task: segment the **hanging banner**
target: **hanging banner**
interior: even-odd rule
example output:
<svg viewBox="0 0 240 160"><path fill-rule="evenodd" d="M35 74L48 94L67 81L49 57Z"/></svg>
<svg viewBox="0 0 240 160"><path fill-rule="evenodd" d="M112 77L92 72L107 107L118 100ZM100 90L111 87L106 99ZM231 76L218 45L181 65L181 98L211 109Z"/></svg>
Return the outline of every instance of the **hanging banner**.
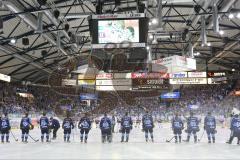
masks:
<svg viewBox="0 0 240 160"><path fill-rule="evenodd" d="M90 79L95 79L95 74L78 74L78 78L79 80L83 79L82 80L88 79L92 80Z"/></svg>
<svg viewBox="0 0 240 160"><path fill-rule="evenodd" d="M103 74L98 74L96 75L96 79L113 79L113 74L111 73L101 73Z"/></svg>
<svg viewBox="0 0 240 160"><path fill-rule="evenodd" d="M77 81L73 79L62 79L62 85L65 86L76 86L77 85Z"/></svg>
<svg viewBox="0 0 240 160"><path fill-rule="evenodd" d="M98 85L103 86L131 86L132 84L132 80L130 79L115 79L111 80L96 80L96 86L100 86Z"/></svg>
<svg viewBox="0 0 240 160"><path fill-rule="evenodd" d="M97 81L93 80L78 80L78 85L95 85L95 82Z"/></svg>
<svg viewBox="0 0 240 160"><path fill-rule="evenodd" d="M191 78L206 78L207 77L207 73L205 72L188 72L188 77Z"/></svg>
<svg viewBox="0 0 240 160"><path fill-rule="evenodd" d="M170 79L170 84L207 84L207 78L176 78L174 79Z"/></svg>
<svg viewBox="0 0 240 160"><path fill-rule="evenodd" d="M159 77L159 79L163 78L167 78L165 79L169 78L169 74L167 73L131 73L131 78L134 79L138 78L149 79L158 79Z"/></svg>

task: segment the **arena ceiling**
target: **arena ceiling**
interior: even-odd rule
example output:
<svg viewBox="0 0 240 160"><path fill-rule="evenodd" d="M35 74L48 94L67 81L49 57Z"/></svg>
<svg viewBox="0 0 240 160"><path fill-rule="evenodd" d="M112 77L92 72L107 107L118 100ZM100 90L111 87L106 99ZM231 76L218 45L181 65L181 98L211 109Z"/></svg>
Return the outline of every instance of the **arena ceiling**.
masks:
<svg viewBox="0 0 240 160"><path fill-rule="evenodd" d="M0 72L12 76L13 79L19 81L30 81L37 82L45 79L55 70L61 65L67 63L70 59L74 59L79 56L88 54L90 41L87 15L96 14L96 6L97 0L47 0L47 4L40 5L41 0L0 0L1 5L0 14L3 21L3 32L0 36ZM159 58L163 56L178 55L182 55L187 54L190 40L194 47L195 58L197 59L199 70L205 70L207 65L209 70L217 69L218 70L239 70L240 66L240 48L239 44L240 32L240 1L237 0L162 0L163 4L162 8L164 36L158 36L157 44L151 44L152 50L153 58ZM125 0L121 0L120 6L115 7L115 0L104 0L103 12L120 13L132 13L137 12L139 1L147 5L147 1ZM213 32L213 1L218 5L220 32L221 30L222 34L217 34ZM205 15L208 46L201 46L200 33L201 35L201 15ZM149 0L146 10L146 13L149 18L154 18L157 8L157 2L154 0ZM81 38L78 42L73 41L66 30L65 32L66 24L69 24L69 31ZM42 16L43 31L36 32L39 28L38 24L39 16ZM187 34L191 33L191 38L182 38L182 37L187 28ZM29 39L29 45L23 45L22 40L24 37ZM61 11L58 20L54 16L54 10ZM169 35L181 32L181 38L171 36ZM59 47L58 34L61 34L61 50ZM196 6L200 6L199 14L196 11ZM13 43L15 38L16 43Z"/></svg>

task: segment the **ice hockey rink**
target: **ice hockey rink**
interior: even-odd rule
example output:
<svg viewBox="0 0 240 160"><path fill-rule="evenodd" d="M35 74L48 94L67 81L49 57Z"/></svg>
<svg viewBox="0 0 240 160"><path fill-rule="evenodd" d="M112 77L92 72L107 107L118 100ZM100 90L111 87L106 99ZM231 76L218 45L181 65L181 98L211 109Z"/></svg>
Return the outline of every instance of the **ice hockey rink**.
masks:
<svg viewBox="0 0 240 160"><path fill-rule="evenodd" d="M78 130L74 130L74 136L71 137L71 143L63 143L63 137L62 130L58 131L58 139L49 143L33 142L30 138L28 144L24 144L20 142L15 142L11 136L11 143L7 144L0 144L0 159L239 159L240 146L236 145L236 140L234 140L232 145L224 143L228 140L230 132L228 128L224 128L218 127L218 132L216 136L216 144L208 144L206 134L204 134L201 142L194 144L192 137L190 143L183 142L180 144L175 144L173 140L171 143L166 143L166 139L170 139L172 137L172 133L168 124L161 126L156 126L154 130L154 135L155 139L154 143L150 142L145 142L144 135L141 131L141 127L137 128L134 127L130 135L130 139L128 143L121 143L120 140L121 133L114 133L113 138L113 142L109 144L110 143L101 144L100 133L99 128L94 128L90 131L88 143L80 143L79 133ZM29 134L36 139L40 138L40 130L37 128ZM15 129L14 134L19 138L20 136L20 132ZM200 138L203 130L198 133L198 138ZM183 139L186 139L186 134L183 132Z"/></svg>

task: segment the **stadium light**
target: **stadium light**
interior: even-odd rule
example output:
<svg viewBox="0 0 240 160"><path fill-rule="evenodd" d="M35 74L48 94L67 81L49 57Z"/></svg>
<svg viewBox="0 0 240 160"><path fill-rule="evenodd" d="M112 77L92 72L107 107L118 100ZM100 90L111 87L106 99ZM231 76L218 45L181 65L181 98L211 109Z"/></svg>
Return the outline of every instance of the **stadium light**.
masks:
<svg viewBox="0 0 240 160"><path fill-rule="evenodd" d="M219 32L220 35L223 35L224 33L223 29L222 31L221 29Z"/></svg>
<svg viewBox="0 0 240 160"><path fill-rule="evenodd" d="M154 25L158 23L158 22L157 18L153 18L152 20L152 24L154 24Z"/></svg>
<svg viewBox="0 0 240 160"><path fill-rule="evenodd" d="M207 46L211 46L211 43L209 42L208 41Z"/></svg>
<svg viewBox="0 0 240 160"><path fill-rule="evenodd" d="M149 39L153 39L154 37L151 33L149 36Z"/></svg>
<svg viewBox="0 0 240 160"><path fill-rule="evenodd" d="M196 52L195 54L194 52L194 56L199 56L200 54L200 52Z"/></svg>
<svg viewBox="0 0 240 160"><path fill-rule="evenodd" d="M237 18L240 18L240 13L238 13L237 16Z"/></svg>
<svg viewBox="0 0 240 160"><path fill-rule="evenodd" d="M9 41L13 44L16 44L16 39L14 38Z"/></svg>
<svg viewBox="0 0 240 160"><path fill-rule="evenodd" d="M228 18L229 16L229 19L233 19L234 18L234 14L230 13L232 14L229 14Z"/></svg>
<svg viewBox="0 0 240 160"><path fill-rule="evenodd" d="M151 48L148 46L146 46L146 49L149 50Z"/></svg>

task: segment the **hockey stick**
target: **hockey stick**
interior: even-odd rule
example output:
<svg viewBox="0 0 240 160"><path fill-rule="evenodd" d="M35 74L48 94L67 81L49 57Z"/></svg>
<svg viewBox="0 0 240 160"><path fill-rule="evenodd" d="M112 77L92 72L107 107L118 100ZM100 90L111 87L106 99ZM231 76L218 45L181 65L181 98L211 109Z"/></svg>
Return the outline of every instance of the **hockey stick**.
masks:
<svg viewBox="0 0 240 160"><path fill-rule="evenodd" d="M18 141L18 137L17 139L14 134L13 134L11 130L10 131L10 132L15 141Z"/></svg>
<svg viewBox="0 0 240 160"><path fill-rule="evenodd" d="M166 140L167 143L171 142L174 138L176 136L173 136L170 140Z"/></svg>
<svg viewBox="0 0 240 160"><path fill-rule="evenodd" d="M199 140L198 138L198 142L200 142L202 139L204 135L205 131L204 130L201 136Z"/></svg>
<svg viewBox="0 0 240 160"><path fill-rule="evenodd" d="M29 137L35 142L38 142L40 140L38 139L34 139L29 133Z"/></svg>

